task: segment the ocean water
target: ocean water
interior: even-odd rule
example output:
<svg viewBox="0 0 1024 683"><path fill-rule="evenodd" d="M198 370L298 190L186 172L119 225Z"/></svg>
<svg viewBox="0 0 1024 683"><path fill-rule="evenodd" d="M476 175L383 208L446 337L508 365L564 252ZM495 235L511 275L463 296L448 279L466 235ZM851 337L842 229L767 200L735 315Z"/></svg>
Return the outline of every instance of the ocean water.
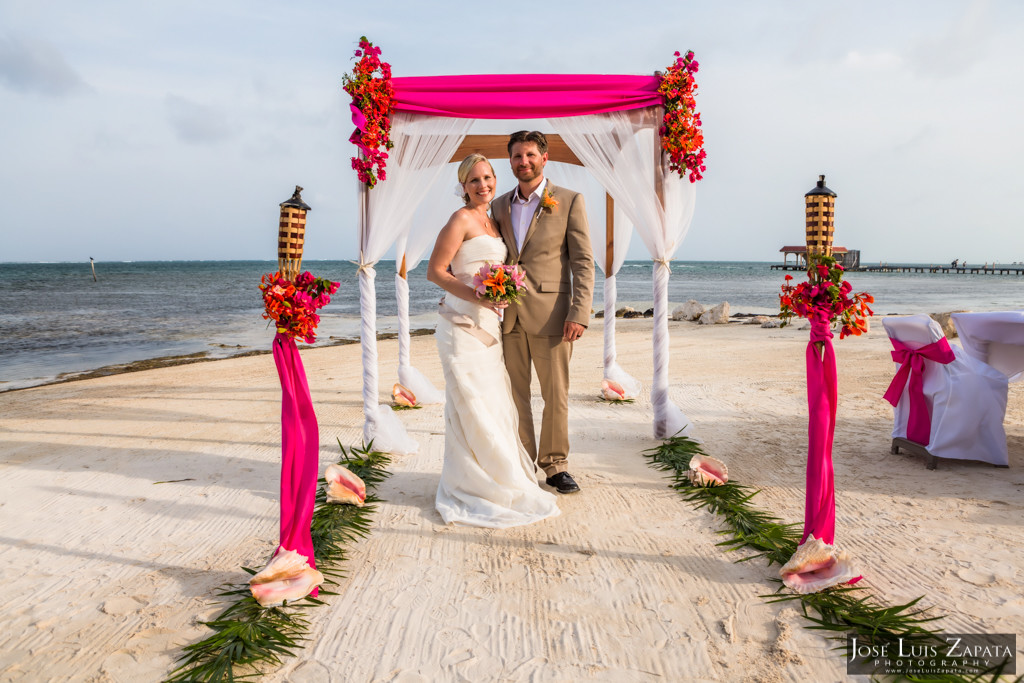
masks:
<svg viewBox="0 0 1024 683"><path fill-rule="evenodd" d="M96 263L97 281L93 281L89 263L0 263L0 391L45 383L60 375L160 357L203 353L215 358L270 346L274 332L263 319L258 283L262 274L276 269L275 261L191 261L165 262ZM1024 308L1024 276L917 273L850 273L848 279L856 290L874 294L876 315L966 310L983 311ZM708 306L727 300L733 313L775 313L784 273L759 262L680 262L674 262L668 290L671 306L693 298ZM342 283L331 304L322 311L318 344L359 336L359 298L356 266L348 261L304 261L304 268ZM625 262L617 277L618 306L629 305L642 310L652 306L651 261ZM425 280L425 264L409 273L411 327L433 328L441 290ZM385 332L397 330L397 311L394 293L395 262L379 262L376 276L378 331ZM603 277L598 270L593 309L603 309Z"/></svg>

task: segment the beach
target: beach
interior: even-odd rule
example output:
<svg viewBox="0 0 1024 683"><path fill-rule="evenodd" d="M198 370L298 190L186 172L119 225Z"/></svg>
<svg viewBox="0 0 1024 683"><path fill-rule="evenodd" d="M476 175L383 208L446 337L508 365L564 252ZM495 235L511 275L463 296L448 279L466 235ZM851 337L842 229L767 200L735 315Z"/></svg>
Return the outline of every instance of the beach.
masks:
<svg viewBox="0 0 1024 683"><path fill-rule="evenodd" d="M645 391L633 404L612 405L597 400L602 372L602 321L594 320L572 358L570 400L571 470L583 491L559 498L560 517L507 531L444 526L433 505L444 449L443 408L435 405L398 413L421 447L416 455L394 457L370 535L351 547L338 593L311 613L310 639L299 655L265 676L266 681L846 681L844 657L788 603L767 603L778 568L721 549L716 517L685 502L641 454L660 443L651 436L651 319L617 320L619 364L644 383ZM5 627L0 635L0 681L155 681L167 676L184 646L210 634L200 623L220 613L215 594L221 584L246 580L240 566L261 567L277 544L280 452L280 389L272 358L264 354L154 369L6 392L0 410L0 528L4 543ZM874 596L892 605L918 598L943 619L937 626L947 632L1024 633L1024 605L1017 570L1024 550L1024 383L1011 384L1005 423L1011 468L943 459L932 472L918 456L890 454L892 408L881 398L895 371L886 335L878 319L867 336L835 341L839 370L839 402L834 449L838 544L852 555ZM802 323L782 329L670 321L670 397L687 415L708 453L727 462L731 479L762 489L755 504L788 522L803 521L807 417ZM321 469L362 438L361 349L353 344L302 350L320 430ZM442 375L433 336L412 337L412 362L440 388ZM397 341L379 342L381 401L396 380Z"/></svg>

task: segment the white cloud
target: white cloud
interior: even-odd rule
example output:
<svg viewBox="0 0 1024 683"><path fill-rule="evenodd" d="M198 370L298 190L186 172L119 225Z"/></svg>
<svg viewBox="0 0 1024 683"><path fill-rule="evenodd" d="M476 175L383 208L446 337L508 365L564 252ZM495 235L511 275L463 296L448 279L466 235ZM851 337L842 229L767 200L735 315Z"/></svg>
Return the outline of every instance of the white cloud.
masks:
<svg viewBox="0 0 1024 683"><path fill-rule="evenodd" d="M897 68L903 65L903 61L899 54L889 51L863 52L858 50L851 50L845 56L843 60L843 65L856 69L867 69L871 70L890 69Z"/></svg>
<svg viewBox="0 0 1024 683"><path fill-rule="evenodd" d="M217 143L230 137L233 131L227 119L222 112L210 106L197 103L180 96L170 94L165 97L165 108L168 121L179 139L190 144L198 144Z"/></svg>
<svg viewBox="0 0 1024 683"><path fill-rule="evenodd" d="M988 55L989 42L995 33L989 0L974 0L965 9L962 14L954 18L938 33L924 38L907 52L911 63L921 75L937 77L948 77L962 74L978 63L982 62Z"/></svg>
<svg viewBox="0 0 1024 683"><path fill-rule="evenodd" d="M81 77L68 63L62 54L51 44L42 40L20 35L8 34L0 34L0 82L15 91L53 96L63 96L85 88L85 84Z"/></svg>

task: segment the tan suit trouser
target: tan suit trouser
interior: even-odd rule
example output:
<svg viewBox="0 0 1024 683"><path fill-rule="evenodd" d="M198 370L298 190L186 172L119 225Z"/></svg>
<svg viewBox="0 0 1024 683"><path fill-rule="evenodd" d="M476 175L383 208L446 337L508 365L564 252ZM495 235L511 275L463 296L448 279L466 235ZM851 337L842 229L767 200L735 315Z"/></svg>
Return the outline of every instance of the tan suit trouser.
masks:
<svg viewBox="0 0 1024 683"><path fill-rule="evenodd" d="M518 320L510 332L503 334L504 359L511 383L513 396L519 415L519 433L526 450L548 477L568 470L568 409L569 363L572 353L572 343L564 341L561 336L532 335L526 333ZM531 404L531 363L536 369L544 404L539 447L536 439Z"/></svg>

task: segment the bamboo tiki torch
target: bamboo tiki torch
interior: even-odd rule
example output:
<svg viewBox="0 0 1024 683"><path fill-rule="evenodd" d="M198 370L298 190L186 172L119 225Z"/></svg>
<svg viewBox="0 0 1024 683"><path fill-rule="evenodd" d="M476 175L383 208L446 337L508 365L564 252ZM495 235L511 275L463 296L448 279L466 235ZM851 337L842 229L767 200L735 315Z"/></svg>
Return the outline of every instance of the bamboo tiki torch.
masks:
<svg viewBox="0 0 1024 683"><path fill-rule="evenodd" d="M806 232L806 261L809 268L813 256L831 256L834 232L835 202L837 194L825 186L825 175L819 175L819 179L815 188L805 194Z"/></svg>
<svg viewBox="0 0 1024 683"><path fill-rule="evenodd" d="M300 193L304 189L296 184L294 194L280 205L279 235L278 250L278 269L282 277L293 282L300 272L303 252L306 214L311 208L302 199Z"/></svg>

